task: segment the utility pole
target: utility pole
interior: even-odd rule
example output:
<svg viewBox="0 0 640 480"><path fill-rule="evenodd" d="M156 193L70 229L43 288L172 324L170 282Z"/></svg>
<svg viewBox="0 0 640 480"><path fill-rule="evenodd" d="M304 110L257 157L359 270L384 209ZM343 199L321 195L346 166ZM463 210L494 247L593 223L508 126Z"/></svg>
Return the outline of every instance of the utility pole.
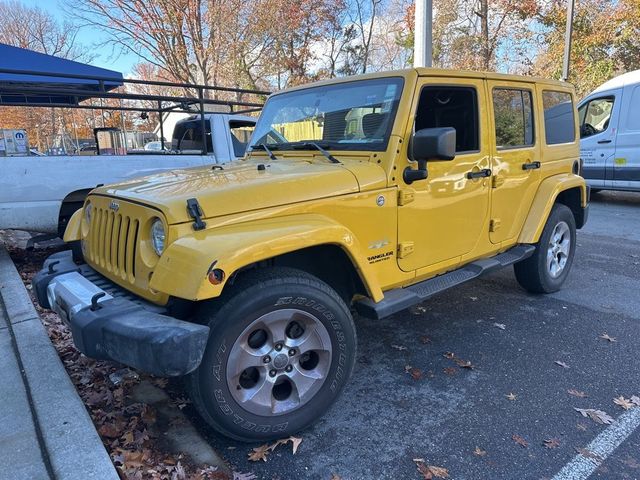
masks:
<svg viewBox="0 0 640 480"><path fill-rule="evenodd" d="M433 0L415 0L415 20L414 43L414 67L432 67L433 48L432 43Z"/></svg>
<svg viewBox="0 0 640 480"><path fill-rule="evenodd" d="M570 65L570 60L572 40L573 23L574 13L575 0L567 0L567 14L566 25L565 42L563 62L562 75L561 80L567 81L569 77Z"/></svg>

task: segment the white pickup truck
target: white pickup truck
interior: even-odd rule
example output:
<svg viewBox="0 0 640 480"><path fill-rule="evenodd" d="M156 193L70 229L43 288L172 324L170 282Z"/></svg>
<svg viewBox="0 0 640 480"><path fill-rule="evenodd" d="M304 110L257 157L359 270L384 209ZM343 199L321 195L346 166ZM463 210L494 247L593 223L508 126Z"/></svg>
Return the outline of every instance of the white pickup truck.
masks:
<svg viewBox="0 0 640 480"><path fill-rule="evenodd" d="M150 152L121 155L100 155L30 156L0 157L0 229L13 229L62 235L69 218L83 203L88 192L99 185L119 182L125 179L173 169L193 167L209 164L222 164L243 156L256 119L248 116L218 113L205 114L207 154L203 156L201 116L195 115L177 122L173 134L171 144L167 142L166 147L169 151Z"/></svg>

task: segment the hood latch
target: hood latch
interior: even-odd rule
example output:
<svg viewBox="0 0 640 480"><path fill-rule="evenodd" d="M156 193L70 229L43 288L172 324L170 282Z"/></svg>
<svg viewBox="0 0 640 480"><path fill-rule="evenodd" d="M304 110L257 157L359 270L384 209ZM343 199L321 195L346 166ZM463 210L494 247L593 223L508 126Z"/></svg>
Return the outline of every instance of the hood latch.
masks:
<svg viewBox="0 0 640 480"><path fill-rule="evenodd" d="M204 214L196 198L192 198L187 200L187 211L190 216L194 219L194 223L192 225L193 229L197 231L205 228L206 224L201 218Z"/></svg>

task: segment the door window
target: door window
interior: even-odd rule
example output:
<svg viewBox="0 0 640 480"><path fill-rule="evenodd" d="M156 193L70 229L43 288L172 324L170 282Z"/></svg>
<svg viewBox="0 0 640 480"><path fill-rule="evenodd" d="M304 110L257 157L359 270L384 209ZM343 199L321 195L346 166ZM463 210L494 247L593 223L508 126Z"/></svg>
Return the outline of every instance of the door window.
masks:
<svg viewBox="0 0 640 480"><path fill-rule="evenodd" d="M241 121L230 121L229 124L234 153L235 157L243 157L250 140L252 134L255 128L255 124L251 122Z"/></svg>
<svg viewBox="0 0 640 480"><path fill-rule="evenodd" d="M574 108L571 94L567 92L553 91L543 91L542 95L544 111L545 136L547 145L553 145L567 143L571 143L575 141Z"/></svg>
<svg viewBox="0 0 640 480"><path fill-rule="evenodd" d="M493 100L496 142L498 149L514 148L530 146L534 145L534 127L532 105L532 95L530 91L516 89L500 88L493 89Z"/></svg>
<svg viewBox="0 0 640 480"><path fill-rule="evenodd" d="M415 131L427 128L451 127L456 130L456 153L479 151L480 147L479 140L478 104L476 90L470 87L429 86L422 89L415 124Z"/></svg>
<svg viewBox="0 0 640 480"><path fill-rule="evenodd" d="M585 138L606 131L609 125L614 103L614 96L604 97L591 100L579 108L580 130L580 137Z"/></svg>

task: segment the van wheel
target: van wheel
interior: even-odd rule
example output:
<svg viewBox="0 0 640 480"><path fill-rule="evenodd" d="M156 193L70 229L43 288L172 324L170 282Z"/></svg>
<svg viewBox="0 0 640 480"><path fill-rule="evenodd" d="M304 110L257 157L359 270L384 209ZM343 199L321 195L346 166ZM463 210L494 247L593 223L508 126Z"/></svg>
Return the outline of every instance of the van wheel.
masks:
<svg viewBox="0 0 640 480"><path fill-rule="evenodd" d="M545 226L540 239L532 256L514 265L514 269L516 277L521 286L532 293L551 293L559 290L566 279L572 265L576 244L576 230L575 219L572 212L565 204L555 204Z"/></svg>
<svg viewBox="0 0 640 480"><path fill-rule="evenodd" d="M355 362L356 346L355 327L349 309L337 293L322 281L304 272L288 268L272 268L249 273L240 277L218 301L203 305L198 314L199 319L210 326L209 340L200 366L186 378L187 389L199 413L209 425L222 434L240 441L262 441L286 437L309 426L321 417L338 397L351 374Z"/></svg>

